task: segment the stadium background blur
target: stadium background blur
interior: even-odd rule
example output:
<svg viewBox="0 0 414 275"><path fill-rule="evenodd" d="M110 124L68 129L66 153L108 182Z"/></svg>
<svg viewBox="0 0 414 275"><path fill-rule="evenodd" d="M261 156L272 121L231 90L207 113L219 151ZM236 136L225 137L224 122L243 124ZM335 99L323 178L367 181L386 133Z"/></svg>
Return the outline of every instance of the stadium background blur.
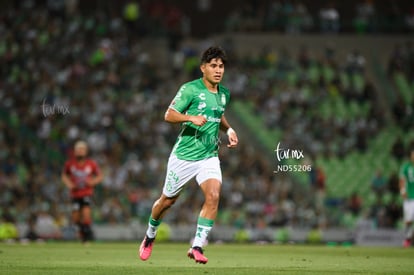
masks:
<svg viewBox="0 0 414 275"><path fill-rule="evenodd" d="M146 224L151 203L159 194L164 178L165 164L179 127L163 122L163 114L180 83L198 76L199 53L209 44L221 44L231 57L224 81L232 92L232 104L227 113L240 134L241 143L238 150L221 150L224 186L217 224L243 230L270 228L341 229L375 228L402 229L401 200L398 187L398 167L406 158L405 148L414 140L414 51L413 44L414 22L414 4L407 1L356 0L350 1L246 1L189 0L181 1L127 1L27 0L23 1L1 1L0 6L0 197L2 223L20 224L25 232L18 232L23 238L32 229L44 238L70 238L69 196L60 179L63 162L71 153L72 143L81 138L89 143L92 156L97 159L106 177L95 193L94 225ZM195 184L189 184L165 222L176 226L193 224L201 197ZM281 163L287 165L311 165L312 172L273 172L278 165L274 149L280 141L284 148L303 150L305 158Z"/></svg>

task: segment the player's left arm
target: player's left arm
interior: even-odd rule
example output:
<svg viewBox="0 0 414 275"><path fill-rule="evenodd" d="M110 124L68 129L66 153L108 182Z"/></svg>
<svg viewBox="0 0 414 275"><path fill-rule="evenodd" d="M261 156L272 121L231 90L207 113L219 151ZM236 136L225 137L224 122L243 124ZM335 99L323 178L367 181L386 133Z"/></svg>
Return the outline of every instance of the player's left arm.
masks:
<svg viewBox="0 0 414 275"><path fill-rule="evenodd" d="M75 188L75 185L70 176L70 173L69 162L66 162L64 166L64 168L61 174L61 179L65 186L71 190Z"/></svg>
<svg viewBox="0 0 414 275"><path fill-rule="evenodd" d="M406 181L404 177L400 177L399 181L400 193L403 199L406 199L407 197L406 185Z"/></svg>
<svg viewBox="0 0 414 275"><path fill-rule="evenodd" d="M238 143L238 138L237 134L233 128L232 128L224 115L222 115L220 125L220 129L226 133L228 137L229 145L228 143L227 147L232 148L236 147Z"/></svg>
<svg viewBox="0 0 414 275"><path fill-rule="evenodd" d="M103 174L97 164L95 162L94 172L93 176L89 177L88 176L87 183L90 186L95 186L101 183L103 179Z"/></svg>

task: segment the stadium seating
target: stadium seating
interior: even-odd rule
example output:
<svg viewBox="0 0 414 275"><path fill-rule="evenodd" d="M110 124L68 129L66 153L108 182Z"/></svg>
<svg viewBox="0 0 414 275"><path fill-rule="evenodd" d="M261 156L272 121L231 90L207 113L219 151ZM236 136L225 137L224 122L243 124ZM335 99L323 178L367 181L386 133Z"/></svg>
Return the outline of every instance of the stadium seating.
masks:
<svg viewBox="0 0 414 275"><path fill-rule="evenodd" d="M272 82L272 94L265 93L258 87L247 88L255 89L255 93L268 98L257 101L265 103L272 100L281 98L281 91L290 89L297 92L296 86L301 80L303 89L298 97L303 97L305 101L311 102L312 98L318 97L317 105L307 109L298 117L327 121L341 120L344 125L352 126L362 120L368 123L364 127L364 131L369 128L368 124L373 122L377 127L365 136L366 144L363 148L359 148L357 142L358 137L347 147L345 153L339 150L347 140L341 135L355 135L359 132L351 134L335 134L329 139L324 141L323 152L310 152L308 146L305 152L316 156L314 165L322 168L326 175L327 207L334 198L344 204L351 194L355 192L361 196L364 210L369 211L376 201L376 196L372 190L371 183L377 170L381 170L386 179L398 170L401 163L391 156L392 147L398 136L403 135L401 129L392 123L383 122L384 118L372 116L373 107L380 105L378 91L372 90L365 90L368 83L367 76L363 73L346 71L346 63L339 63L339 67L334 67L326 63L322 66L316 65L324 63L320 60L313 60L305 71L294 60L290 60L290 70L275 65L276 69L263 66L250 73L254 77L260 74L262 78L273 75L277 76L278 81ZM272 112L277 112L277 109L266 109L266 105L253 107L253 102L241 99L233 104L231 110L236 113L250 130L256 135L259 142L267 147L267 152L273 153L277 141L297 139L299 137L291 134L291 128L301 120L294 120L301 111L302 105L289 105L289 111L282 114L280 120L268 125L265 118ZM413 94L405 77L400 74L395 74L395 80L406 102L411 102ZM329 210L331 222L337 218L337 222L351 226L355 224L357 217L350 218L346 221L342 220L340 208L336 205ZM309 176L305 173L292 173L292 177L307 190L309 183ZM315 86L321 78L325 81L326 94L322 94ZM387 190L383 196L384 202L388 203L393 200L393 195ZM304 128L311 130L298 133L299 135L310 136L315 135L311 128ZM412 132L408 132L404 139L405 145L412 139ZM309 145L299 139L293 146L304 146ZM375 70L366 68L369 74L375 74ZM283 120L291 121L287 125L283 124ZM289 55L294 57L296 53L291 51ZM266 64L264 61L256 64ZM311 55L318 55L311 51ZM314 141L319 141L316 136Z"/></svg>
<svg viewBox="0 0 414 275"><path fill-rule="evenodd" d="M404 74L400 72L396 72L393 77L393 80L404 102L408 105L414 102L414 88L409 86L411 85L410 84L405 74Z"/></svg>
<svg viewBox="0 0 414 275"><path fill-rule="evenodd" d="M69 212L67 192L59 181L62 166L75 139L84 138L90 142L92 154L101 165L107 180L97 188L94 223L124 223L134 219L145 224L153 200L157 197L163 179L164 163L177 129L162 122L163 112L180 84L198 73L198 53L208 42L190 37L192 48L183 41L181 46L175 39L174 29L154 15L150 1L143 7L139 24L125 21L117 11L80 14L80 10L66 17L50 13L46 7L22 7L38 1L26 1L21 7L18 2L7 1L0 7L13 6L0 11L0 34L7 39L0 41L0 62L5 65L0 68L0 164L0 211L10 211L17 221L25 223L31 211L47 210L57 218L60 214ZM286 224L313 226L317 215L309 201L309 174L297 172L290 177L274 177L275 147L279 140L302 149L326 175L327 201L342 202L355 191L362 196L368 207L374 203L371 194L370 183L376 170L380 168L386 177L397 170L400 163L389 155L397 136L402 136L406 145L414 138L414 132L403 132L400 127L384 119L387 107L375 97L383 91L365 89L376 71L367 65L364 72L350 68L346 58L356 45L368 59L387 55L383 48L394 42L385 37L372 50L372 41L365 41L359 36L345 35L331 45L327 43L332 37L318 34L291 36L274 33L261 37L257 34L224 33L220 35L241 39L228 52L233 56L225 79L230 79L244 72L247 83L242 90L232 94L233 101L229 113L239 121L242 146L231 154L224 150L223 176L229 184L224 186L226 195L222 201L219 223L233 225L242 228L276 224L274 216L286 214L280 205L294 205ZM167 219L185 224L193 221L196 209L191 199L195 196L197 189L190 186L183 195L179 211L174 211ZM403 73L394 72L392 79L406 105L413 103L413 82ZM46 100L50 104L68 104L70 115L44 115L41 102ZM297 58L303 45L309 47L310 55L307 65L301 64ZM334 212L329 225L351 224L356 220L341 221ZM317 13L323 1L317 1L319 5L312 5L312 13ZM378 105L384 108L384 114L372 113ZM314 214L309 218L300 213L304 209ZM173 58L176 54L184 59L182 64ZM337 203L331 211L341 214ZM338 53L330 60L333 48ZM248 143L242 139L250 132ZM212 41L224 41L213 36ZM380 58L378 64L386 67ZM161 7L165 13L169 8Z"/></svg>

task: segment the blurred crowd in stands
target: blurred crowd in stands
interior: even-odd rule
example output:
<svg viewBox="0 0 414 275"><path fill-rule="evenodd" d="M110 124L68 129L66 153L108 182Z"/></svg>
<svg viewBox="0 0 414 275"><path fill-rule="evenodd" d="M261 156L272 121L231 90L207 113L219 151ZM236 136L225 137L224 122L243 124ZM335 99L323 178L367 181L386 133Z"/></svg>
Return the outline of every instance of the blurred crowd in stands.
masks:
<svg viewBox="0 0 414 275"><path fill-rule="evenodd" d="M408 128L412 128L414 125L414 97L413 93L414 81L414 45L412 41L407 41L406 43L395 45L394 49L389 58L387 72L388 76L395 86L396 93L392 111L395 118L401 127Z"/></svg>
<svg viewBox="0 0 414 275"><path fill-rule="evenodd" d="M29 228L54 226L58 228L69 226L69 196L60 179L63 162L70 156L73 143L79 139L84 139L89 143L91 155L97 160L105 175L103 183L97 188L94 200L94 223L125 223L135 219L145 223L153 200L158 196L163 182L166 161L179 127L163 122L163 114L182 80L196 76L199 49L180 49L177 38L190 34L191 25L181 9L167 1L138 1L141 5L127 3L120 14L97 11L88 15L81 13L77 7L78 1L47 1L39 7L35 1L23 1L0 12L0 156L0 203L3 222L27 223ZM300 53L292 53L285 49L278 52L265 48L258 57L235 57L235 63L245 71L235 68L228 71L227 84L233 92L233 97L253 101L259 113L265 114L268 126L289 129L284 136L285 141L310 146L305 149L315 155L344 155L353 150L365 150L366 139L380 129L383 118L377 107L375 89L364 77L364 57L356 50L350 52L346 60L338 60L332 48L323 49L323 53L311 53L305 46ZM306 192L295 192L295 186L288 174L273 175L274 163L265 157L252 143L242 140L239 149L230 151L223 146L223 193L218 223L243 228L261 228L271 225L313 226L324 222L329 226L329 220L306 197ZM254 30L258 15L265 20L263 28L283 27L288 32L296 32L315 24L305 5L297 1L269 1L266 10L271 14L261 17L252 1L246 1L223 22L228 30L239 28ZM193 197L201 195L196 184L189 184L167 220L179 224L193 222L197 206ZM169 38L169 48L177 50L176 60L166 61L170 68L160 67L151 57L152 48L144 43L144 39L152 36ZM353 104L357 106L355 116L332 117L329 108L330 104ZM375 1L363 1L358 9L358 18L363 21L363 13L375 14L369 6ZM338 18L339 13L331 6L319 14L323 17ZM330 22L320 30L338 31L339 26L335 22ZM282 14L283 21L271 21L273 14ZM318 108L319 104L326 104L325 113ZM48 237L58 237L56 232L50 231ZM258 92L249 94L252 89Z"/></svg>
<svg viewBox="0 0 414 275"><path fill-rule="evenodd" d="M343 2L339 1L319 1L272 0L268 1L244 1L234 9L232 11L226 21L225 28L229 31L278 31L293 34L314 32L329 33L349 32L364 33L405 32L412 32L414 29L414 5L403 1L360 0Z"/></svg>
<svg viewBox="0 0 414 275"><path fill-rule="evenodd" d="M343 156L355 149L364 152L368 138L377 132L384 119L384 114L377 100L377 94L372 84L367 79L365 75L365 59L357 50L349 52L344 60L338 59L334 48L327 47L319 52L309 51L304 45L298 53L293 53L286 49L265 49L256 57L245 57L239 67L249 69L254 72L242 70L231 77L236 83L236 87L247 78L247 74L255 76L241 90L240 97L249 100L253 100L256 112L263 116L269 128L279 127L285 130L284 135L285 143L291 147L296 144L301 144L310 155ZM253 94L248 92L253 90L258 91Z"/></svg>

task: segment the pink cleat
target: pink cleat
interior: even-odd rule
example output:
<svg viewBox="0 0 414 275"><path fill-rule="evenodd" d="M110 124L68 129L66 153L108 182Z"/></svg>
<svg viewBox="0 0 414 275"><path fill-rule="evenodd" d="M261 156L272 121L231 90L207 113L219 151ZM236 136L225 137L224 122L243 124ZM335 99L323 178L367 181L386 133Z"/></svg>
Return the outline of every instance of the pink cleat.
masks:
<svg viewBox="0 0 414 275"><path fill-rule="evenodd" d="M411 245L411 241L409 239L405 239L403 243L403 247L405 248L409 248Z"/></svg>
<svg viewBox="0 0 414 275"><path fill-rule="evenodd" d="M196 263L199 263L206 264L208 260L208 258L207 258L203 255L203 251L201 247L194 247L190 248L187 254L188 257L195 260Z"/></svg>
<svg viewBox="0 0 414 275"><path fill-rule="evenodd" d="M141 260L146 261L151 255L155 238L150 238L147 236L146 235L140 246L139 251L139 255Z"/></svg>

